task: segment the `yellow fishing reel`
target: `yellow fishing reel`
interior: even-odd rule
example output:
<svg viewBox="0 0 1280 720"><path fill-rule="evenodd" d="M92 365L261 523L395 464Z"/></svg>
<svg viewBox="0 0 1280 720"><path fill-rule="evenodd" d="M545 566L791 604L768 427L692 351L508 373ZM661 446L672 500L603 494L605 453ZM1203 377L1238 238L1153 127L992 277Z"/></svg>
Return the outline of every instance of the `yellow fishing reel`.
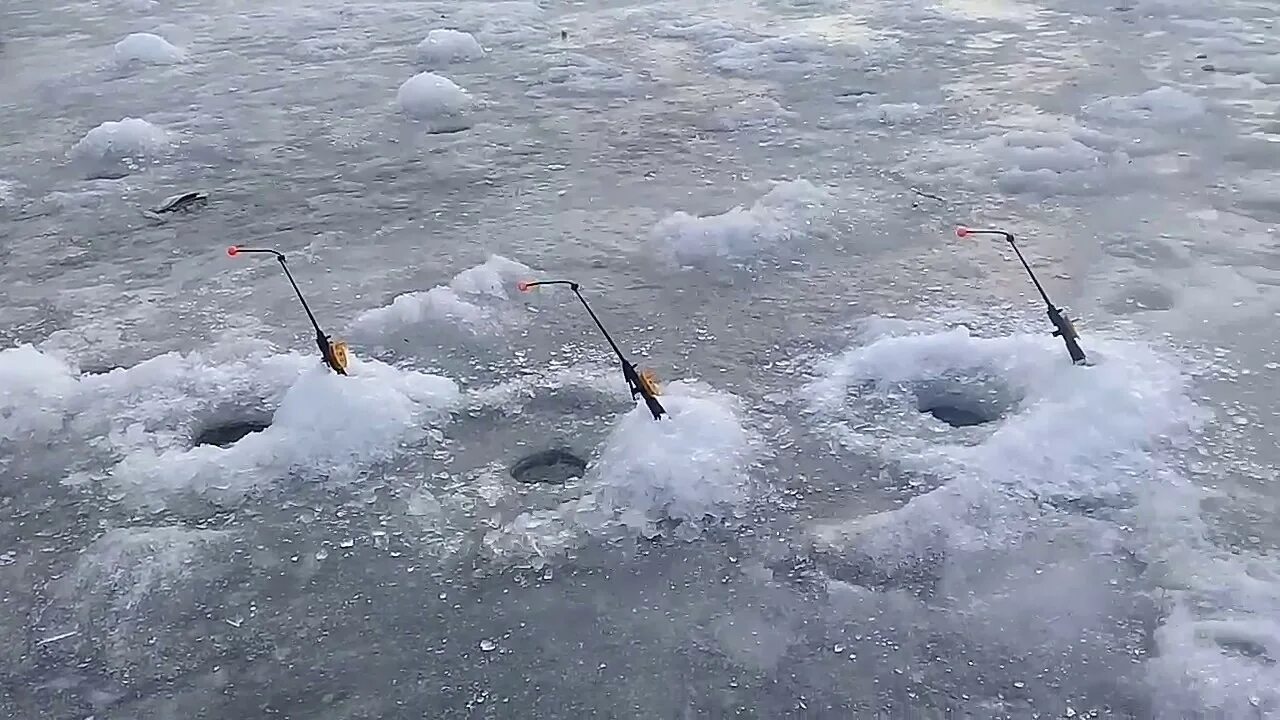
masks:
<svg viewBox="0 0 1280 720"><path fill-rule="evenodd" d="M346 376L349 362L348 345L343 341L329 341L326 356L326 363L336 372Z"/></svg>
<svg viewBox="0 0 1280 720"><path fill-rule="evenodd" d="M642 391L647 394L655 397L661 395L661 391L659 381L655 372L650 369L645 369L638 373L638 383Z"/></svg>

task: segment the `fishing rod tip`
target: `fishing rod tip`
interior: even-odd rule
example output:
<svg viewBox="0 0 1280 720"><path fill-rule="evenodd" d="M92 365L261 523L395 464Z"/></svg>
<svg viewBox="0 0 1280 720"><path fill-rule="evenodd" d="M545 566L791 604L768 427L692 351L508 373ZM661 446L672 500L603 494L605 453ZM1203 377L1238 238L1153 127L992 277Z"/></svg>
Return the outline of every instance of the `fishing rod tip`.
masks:
<svg viewBox="0 0 1280 720"><path fill-rule="evenodd" d="M240 247L236 245L232 245L226 249L226 254L231 257L234 257L238 255L240 251Z"/></svg>
<svg viewBox="0 0 1280 720"><path fill-rule="evenodd" d="M958 226L955 231L956 236L960 238L964 238L968 237L971 233L970 228L963 226Z"/></svg>
<svg viewBox="0 0 1280 720"><path fill-rule="evenodd" d="M525 280L517 281L516 288L521 292L529 292L533 287L533 283Z"/></svg>

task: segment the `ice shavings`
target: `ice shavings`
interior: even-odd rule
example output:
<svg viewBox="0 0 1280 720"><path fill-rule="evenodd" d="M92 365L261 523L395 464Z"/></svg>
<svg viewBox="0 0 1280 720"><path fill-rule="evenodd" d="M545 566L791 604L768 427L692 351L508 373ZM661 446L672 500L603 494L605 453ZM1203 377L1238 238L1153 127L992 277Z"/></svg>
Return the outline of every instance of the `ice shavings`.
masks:
<svg viewBox="0 0 1280 720"><path fill-rule="evenodd" d="M212 446L166 448L157 452L146 448L131 454L113 471L111 483L143 496L144 492L163 495L165 491L194 490L233 498L261 482L290 473L321 480L349 481L374 462L391 458L405 441L426 436L432 427L446 417L460 395L457 385L449 378L398 369L375 360L353 357L346 378L316 366L302 373L284 394L267 429L247 436L226 449Z"/></svg>
<svg viewBox="0 0 1280 720"><path fill-rule="evenodd" d="M350 327L350 336L372 343L391 344L407 333L428 331L443 326L455 329L469 337L481 337L500 333L523 320L523 309L516 302L516 283L531 276L533 271L525 265L498 255L492 255L482 264L465 270L452 278L448 284L425 291L405 293L398 296L388 305L360 313Z"/></svg>
<svg viewBox="0 0 1280 720"><path fill-rule="evenodd" d="M107 121L90 130L70 151L71 159L84 167L87 177L110 177L126 175L164 156L171 147L171 139L165 130L142 119L127 117L119 121Z"/></svg>
<svg viewBox="0 0 1280 720"><path fill-rule="evenodd" d="M1188 125L1205 114L1207 107L1203 100L1182 90L1167 85L1135 95L1104 98L1086 106L1086 114L1109 121L1119 123L1157 126L1172 129Z"/></svg>
<svg viewBox="0 0 1280 720"><path fill-rule="evenodd" d="M225 559L237 536L233 532L172 527L140 527L110 529L82 552L71 573L56 583L53 609L48 618L63 617L85 631L90 643L98 649L109 673L121 681L169 681L217 660L221 650L206 639L211 619L206 608L214 606L209 595L224 586Z"/></svg>
<svg viewBox="0 0 1280 720"><path fill-rule="evenodd" d="M429 72L422 72L405 81L397 90L397 100L403 112L415 120L420 122L432 133L456 132L470 128L473 124L472 113L475 103L472 95L448 78Z"/></svg>
<svg viewBox="0 0 1280 720"><path fill-rule="evenodd" d="M472 34L452 29L438 28L430 31L425 38L416 46L416 53L419 61L432 66L441 66L457 62L463 62L478 59L484 56L484 51Z"/></svg>
<svg viewBox="0 0 1280 720"><path fill-rule="evenodd" d="M739 206L717 215L695 216L683 211L677 211L660 222L650 231L648 241L662 254L680 265L708 269L724 265L747 265L757 260L784 255L800 249L812 235L822 232L824 225L831 217L831 196L804 178L777 184L748 208Z"/></svg>
<svg viewBox="0 0 1280 720"><path fill-rule="evenodd" d="M150 33L132 33L115 44L113 51L116 62L121 65L138 64L166 65L180 63L186 59L185 52L170 43L161 36Z"/></svg>
<svg viewBox="0 0 1280 720"><path fill-rule="evenodd" d="M915 439L904 433L901 442L876 433L875 439L890 456L911 455L955 478L943 488L913 500L895 514L947 512L935 503L979 501L1001 504L1000 496L1036 502L1058 498L1111 500L1150 480L1153 452L1179 435L1186 437L1205 415L1188 397L1181 370L1145 346L1089 338L1096 354L1106 358L1090 369L1072 366L1055 339L1038 335L975 339L963 328L943 333L881 338L863 347L852 349L825 367L823 375L803 390L810 410L833 421L825 430L863 450L867 430L844 419L851 413L842 398L862 381L871 381L881 394L896 382L917 384L949 376L992 376L1019 399L1016 406L982 442L966 445L931 436ZM972 529L998 543L1004 524L993 523ZM913 416L920 425L929 422L910 404L900 420L905 431ZM903 520L900 527L918 529L937 525Z"/></svg>
<svg viewBox="0 0 1280 720"><path fill-rule="evenodd" d="M945 173L954 182L969 185L991 183L1004 193L1037 196L1065 196L1090 195L1119 188L1122 180L1138 176L1138 171L1130 166L1131 159L1159 150L1136 140L1102 132L1082 126L1067 117L1036 117L1018 120L1016 127L990 127L975 131L969 142L962 144L953 142L923 149L914 163L923 174Z"/></svg>
<svg viewBox="0 0 1280 720"><path fill-rule="evenodd" d="M619 419L592 463L583 482L584 495L551 509L525 512L485 536L484 543L489 553L500 560L542 565L548 558L571 551L590 536L605 536L619 531L631 536L654 537L665 534L692 540L709 526L732 518L753 495L750 469L765 451L757 434L742 424L738 399L695 381L672 382L661 399L669 414L662 421L654 421L647 409L639 405Z"/></svg>

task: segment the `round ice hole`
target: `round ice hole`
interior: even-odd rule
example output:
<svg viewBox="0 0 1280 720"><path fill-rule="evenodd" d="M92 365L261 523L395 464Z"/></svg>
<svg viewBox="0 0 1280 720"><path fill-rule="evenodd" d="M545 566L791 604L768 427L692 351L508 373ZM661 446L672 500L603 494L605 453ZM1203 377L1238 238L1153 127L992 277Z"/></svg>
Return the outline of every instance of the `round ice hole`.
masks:
<svg viewBox="0 0 1280 720"><path fill-rule="evenodd" d="M566 448L554 448L525 456L510 469L511 476L518 481L528 483L561 484L574 477L581 477L586 468L587 462Z"/></svg>
<svg viewBox="0 0 1280 720"><path fill-rule="evenodd" d="M210 426L199 433L194 440L195 446L210 445L226 448L250 434L262 431L269 427L270 423L259 420L240 420Z"/></svg>
<svg viewBox="0 0 1280 720"><path fill-rule="evenodd" d="M943 402L935 404L931 403L926 407L921 407L921 412L929 414L941 421L953 427L969 427L989 423L999 418L999 414L992 414L984 411L985 409L972 406L967 406L962 403Z"/></svg>
<svg viewBox="0 0 1280 720"><path fill-rule="evenodd" d="M119 370L124 369L123 366L115 365L102 365L100 366L90 366L81 368L81 372L82 376L95 375L104 375Z"/></svg>
<svg viewBox="0 0 1280 720"><path fill-rule="evenodd" d="M986 424L999 420L1017 405L1019 399L1005 385L991 378L968 378L948 377L918 384L913 388L920 412L928 414L953 427L968 427Z"/></svg>

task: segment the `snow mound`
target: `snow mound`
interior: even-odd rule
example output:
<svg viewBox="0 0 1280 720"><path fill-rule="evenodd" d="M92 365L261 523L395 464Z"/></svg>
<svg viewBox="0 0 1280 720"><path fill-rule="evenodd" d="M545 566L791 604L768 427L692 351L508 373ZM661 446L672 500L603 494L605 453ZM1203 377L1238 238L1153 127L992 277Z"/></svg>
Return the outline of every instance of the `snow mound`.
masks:
<svg viewBox="0 0 1280 720"><path fill-rule="evenodd" d="M1207 107L1203 100L1182 90L1166 86L1158 88L1133 96L1106 98L1086 107L1087 114L1122 124L1158 126L1168 129L1186 125L1204 115Z"/></svg>
<svg viewBox="0 0 1280 720"><path fill-rule="evenodd" d="M123 176L163 156L170 148L170 138L165 130L142 119L127 117L119 121L108 121L90 130L71 150L72 161L84 166L90 177Z"/></svg>
<svg viewBox="0 0 1280 720"><path fill-rule="evenodd" d="M47 442L64 429L67 409L79 390L76 370L61 360L44 354L29 344L0 351L0 468L7 466L18 454L20 449L37 447Z"/></svg>
<svg viewBox="0 0 1280 720"><path fill-rule="evenodd" d="M735 207L721 214L701 217L678 211L661 221L650 231L649 241L661 253L680 265L706 269L726 264L743 265L758 259L780 255L796 249L831 216L831 197L825 192L803 178L777 184L749 208Z"/></svg>
<svg viewBox="0 0 1280 720"><path fill-rule="evenodd" d="M593 491L602 508L639 533L663 520L677 520L696 530L729 517L747 498L748 469L756 454L756 441L740 422L741 408L736 398L696 382L678 381L670 384L661 400L670 416L655 422L645 407L639 406L625 415L608 437L594 469Z"/></svg>
<svg viewBox="0 0 1280 720"><path fill-rule="evenodd" d="M425 124L432 133L456 132L470 128L473 123L471 116L475 103L471 95L448 78L429 72L424 72L416 75L403 83L398 89L397 99L403 111L412 118Z"/></svg>
<svg viewBox="0 0 1280 720"><path fill-rule="evenodd" d="M945 333L889 335L852 349L824 365L822 376L803 389L809 411L832 422L824 427L847 444L863 449L875 447L959 478L940 494L970 490L998 492L1033 500L1055 497L1109 499L1128 493L1147 479L1152 449L1178 435L1187 436L1203 415L1185 394L1185 380L1177 367L1162 360L1152 349L1088 338L1086 344L1100 362L1096 367L1073 367L1057 339L1045 335L977 338L962 327ZM932 420L920 412L922 395L941 391L996 398L1006 409L1002 423L978 444L961 445L927 430ZM884 416L891 429L868 428L856 408L867 398L878 400L877 417ZM915 501L930 502L920 496L898 512L909 514ZM996 540L998 527L988 529Z"/></svg>
<svg viewBox="0 0 1280 720"><path fill-rule="evenodd" d="M434 29L415 47L419 61L434 66L442 66L450 63L474 60L483 57L485 53L478 41L469 33L451 29Z"/></svg>
<svg viewBox="0 0 1280 720"><path fill-rule="evenodd" d="M322 367L315 355L275 354L269 346L214 347L203 353L161 355L129 368L88 376L59 359L26 346L0 352L0 445L6 458L38 457L59 443L76 444L84 457L68 478L74 483L102 482L132 506L162 508L173 496L193 493L215 501L236 500L252 487L290 475L347 480L375 461L390 457L403 441L421 439L459 398L459 388L448 378L398 370L376 361L352 357L349 377L338 377ZM244 421L269 422L267 429L251 434L225 448L192 444L207 428Z"/></svg>
<svg viewBox="0 0 1280 720"><path fill-rule="evenodd" d="M453 277L447 286L438 286L426 291L400 294L389 305L360 313L349 328L349 335L370 344L392 345L408 333L433 331L443 327L459 330L466 337L475 338L499 334L522 321L524 314L516 305L516 282L532 277L533 271L525 265L498 255L492 255L482 264L468 269Z"/></svg>
<svg viewBox="0 0 1280 720"><path fill-rule="evenodd" d="M887 321L868 333L867 341L825 362L800 395L821 433L858 452L932 473L944 482L893 510L814 524L811 535L818 555L887 574L925 567L942 595L956 601L969 633L989 632L1008 641L1010 627L1030 627L1036 635L1027 651L1060 653L1076 645L1100 627L1117 627L1118 636L1091 653L1088 663L1131 673L1131 623L1145 624L1157 649L1148 655L1142 679L1151 683L1159 710L1174 715L1187 707L1210 708L1226 717L1248 716L1253 708L1280 707L1275 659L1280 647L1280 629L1272 619L1280 608L1280 562L1236 555L1215 545L1199 513L1203 491L1180 470L1209 414L1191 398L1192 380L1179 364L1147 345L1090 335L1084 340L1097 365L1086 368L1072 366L1056 339L1044 336L975 338L966 331L927 332ZM958 430L942 431L916 407L919 389L938 382L962 388L968 377L972 397L996 387L1013 397L1003 416L982 434L962 438ZM1142 605L1152 594L1159 596L1168 613ZM1064 584L1074 588L1068 606L1058 599Z"/></svg>
<svg viewBox="0 0 1280 720"><path fill-rule="evenodd" d="M605 536L621 532L624 536L652 538L668 534L691 542L709 527L733 518L753 496L749 471L763 451L760 437L742 424L739 400L696 381L671 382L660 399L669 415L656 422L641 403L624 415L606 439L583 484L584 495L551 509L527 511L485 536L484 545L495 559L543 565L547 559L573 550L591 536Z"/></svg>
<svg viewBox="0 0 1280 720"><path fill-rule="evenodd" d="M953 145L922 152L921 170L931 173L946 172L955 182L974 185L977 178L993 182L1001 192L1036 196L1075 195L1086 196L1122 188L1121 180L1135 175L1136 171L1128 169L1131 158L1144 152L1142 143L1128 142L1114 136L1085 128L1065 119L1034 121L1023 127L986 134L966 149Z"/></svg>
<svg viewBox="0 0 1280 720"><path fill-rule="evenodd" d="M372 463L392 458L402 443L427 436L432 423L441 420L461 395L456 384L448 378L398 369L380 362L352 357L346 378L314 365L300 375L284 394L266 430L248 435L225 449L209 445L143 449L128 455L113 473L112 482L147 503L162 502L168 493L192 490L221 499L236 499L265 480L291 475L334 481L350 481Z"/></svg>
<svg viewBox="0 0 1280 720"><path fill-rule="evenodd" d="M116 43L113 50L115 61L122 66L136 63L158 65L178 64L187 58L184 51L170 43L161 36L150 33L133 33Z"/></svg>

